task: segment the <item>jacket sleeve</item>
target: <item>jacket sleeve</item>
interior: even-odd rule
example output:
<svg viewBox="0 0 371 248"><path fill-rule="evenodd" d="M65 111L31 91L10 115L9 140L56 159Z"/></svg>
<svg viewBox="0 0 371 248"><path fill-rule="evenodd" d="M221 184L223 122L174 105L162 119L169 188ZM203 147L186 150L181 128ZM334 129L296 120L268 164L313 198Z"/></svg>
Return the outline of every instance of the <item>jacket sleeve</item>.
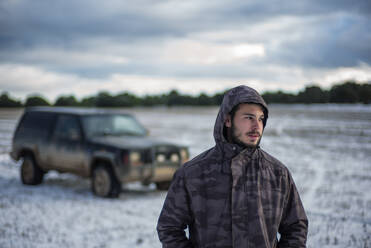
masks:
<svg viewBox="0 0 371 248"><path fill-rule="evenodd" d="M288 173L288 185L289 187L287 199L285 206L283 210L283 216L281 222L279 226L279 232L281 236L278 245L279 248L293 247L298 248L305 248L306 244L308 228L308 220L304 209L298 192L294 182L289 172Z"/></svg>
<svg viewBox="0 0 371 248"><path fill-rule="evenodd" d="M186 237L185 230L191 221L191 216L189 202L189 197L185 186L184 175L183 169L181 168L175 173L174 178L168 192L167 196L165 200L164 205L158 220L157 229L158 235L161 242L164 248L189 248L193 247L191 241Z"/></svg>

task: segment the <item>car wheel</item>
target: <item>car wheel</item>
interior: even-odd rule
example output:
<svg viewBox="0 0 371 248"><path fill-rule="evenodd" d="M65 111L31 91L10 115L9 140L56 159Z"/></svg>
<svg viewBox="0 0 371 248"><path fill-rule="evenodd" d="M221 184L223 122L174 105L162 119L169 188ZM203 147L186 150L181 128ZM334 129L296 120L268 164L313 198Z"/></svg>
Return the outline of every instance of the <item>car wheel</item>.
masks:
<svg viewBox="0 0 371 248"><path fill-rule="evenodd" d="M110 197L114 198L118 197L119 194L121 189L121 185L115 177L110 167L106 166L98 166L94 169L93 173L92 184L92 189L94 194L101 197Z"/></svg>
<svg viewBox="0 0 371 248"><path fill-rule="evenodd" d="M21 167L20 173L21 175L21 180L23 184L30 185L36 185L41 183L43 179L44 173L39 167L32 156L30 155L25 155Z"/></svg>
<svg viewBox="0 0 371 248"><path fill-rule="evenodd" d="M161 182L156 182L156 186L158 190L168 190L170 186L171 182L172 181L165 181Z"/></svg>

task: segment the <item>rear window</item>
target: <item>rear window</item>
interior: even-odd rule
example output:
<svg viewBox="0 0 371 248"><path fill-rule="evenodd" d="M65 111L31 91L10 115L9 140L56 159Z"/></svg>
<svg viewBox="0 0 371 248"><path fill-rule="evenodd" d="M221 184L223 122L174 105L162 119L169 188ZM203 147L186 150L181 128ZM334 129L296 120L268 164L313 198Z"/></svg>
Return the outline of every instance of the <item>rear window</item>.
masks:
<svg viewBox="0 0 371 248"><path fill-rule="evenodd" d="M39 137L43 139L45 139L48 135L50 131L51 126L55 117L55 114L51 113L41 112L26 112L23 117L20 123L17 131L17 135L28 136Z"/></svg>

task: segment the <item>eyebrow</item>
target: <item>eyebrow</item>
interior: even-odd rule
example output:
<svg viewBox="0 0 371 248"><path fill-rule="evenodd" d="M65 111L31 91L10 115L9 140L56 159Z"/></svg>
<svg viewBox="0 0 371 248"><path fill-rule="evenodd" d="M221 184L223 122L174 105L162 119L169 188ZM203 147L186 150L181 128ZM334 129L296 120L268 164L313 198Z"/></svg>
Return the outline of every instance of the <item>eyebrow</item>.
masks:
<svg viewBox="0 0 371 248"><path fill-rule="evenodd" d="M256 117L254 114L250 113L244 113L241 115L245 116L249 116ZM265 118L264 114L263 114L258 117L260 118Z"/></svg>

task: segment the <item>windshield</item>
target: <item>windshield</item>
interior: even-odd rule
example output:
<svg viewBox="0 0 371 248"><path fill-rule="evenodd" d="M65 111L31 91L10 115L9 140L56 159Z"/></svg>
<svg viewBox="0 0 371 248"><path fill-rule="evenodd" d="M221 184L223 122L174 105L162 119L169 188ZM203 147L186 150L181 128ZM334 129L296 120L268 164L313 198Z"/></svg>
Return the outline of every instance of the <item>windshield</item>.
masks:
<svg viewBox="0 0 371 248"><path fill-rule="evenodd" d="M82 120L85 132L88 138L89 137L106 135L110 135L117 136L124 135L143 136L147 134L146 130L136 119L131 116L127 115L106 115L98 115L84 116Z"/></svg>

